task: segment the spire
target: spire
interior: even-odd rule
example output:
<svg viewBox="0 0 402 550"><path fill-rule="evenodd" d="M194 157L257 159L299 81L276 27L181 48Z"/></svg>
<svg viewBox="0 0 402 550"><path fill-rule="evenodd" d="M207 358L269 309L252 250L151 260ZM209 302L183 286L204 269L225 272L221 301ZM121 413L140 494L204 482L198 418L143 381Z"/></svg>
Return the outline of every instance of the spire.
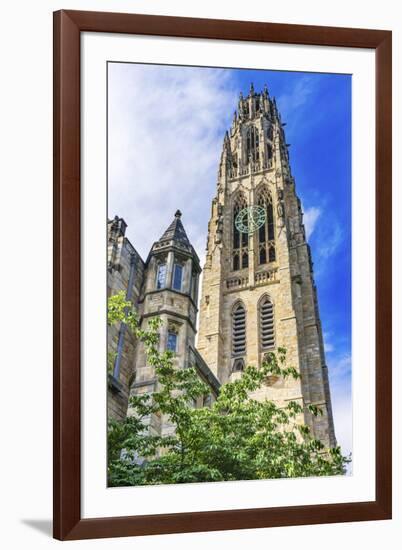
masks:
<svg viewBox="0 0 402 550"><path fill-rule="evenodd" d="M228 131L226 131L225 134L223 142L223 147L221 155L220 167L220 171L222 171L223 166L224 166L228 167L231 161L232 153L231 155L230 139Z"/></svg>
<svg viewBox="0 0 402 550"><path fill-rule="evenodd" d="M254 87L252 82L251 81L250 88L250 96L254 96L255 92Z"/></svg>
<svg viewBox="0 0 402 550"><path fill-rule="evenodd" d="M193 261L193 265L195 269L199 269L201 271L199 264L199 259L196 251L190 242L182 223L181 219L182 213L178 208L175 213L172 221L160 238L160 239L154 242L147 260L147 264L152 256L157 256L160 254L165 255L171 251L179 250L181 255L185 257L191 257Z"/></svg>
<svg viewBox="0 0 402 550"><path fill-rule="evenodd" d="M171 223L159 240L159 243L170 241L175 241L180 243L188 247L192 247L191 246L181 220L182 214L180 210L176 210L173 221Z"/></svg>
<svg viewBox="0 0 402 550"><path fill-rule="evenodd" d="M110 229L111 233L118 237L122 237L125 236L127 225L124 219L119 217L116 214L113 220L108 220L108 224L110 225Z"/></svg>

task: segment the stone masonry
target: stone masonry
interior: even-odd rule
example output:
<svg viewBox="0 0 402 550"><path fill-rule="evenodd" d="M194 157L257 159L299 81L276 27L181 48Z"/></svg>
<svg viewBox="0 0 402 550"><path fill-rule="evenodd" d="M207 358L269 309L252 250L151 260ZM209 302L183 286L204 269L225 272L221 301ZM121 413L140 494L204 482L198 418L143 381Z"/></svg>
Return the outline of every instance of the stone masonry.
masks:
<svg viewBox="0 0 402 550"><path fill-rule="evenodd" d="M310 427L313 434L327 446L336 446L327 370L310 249L306 239L301 206L290 169L288 151L283 124L274 99L270 98L267 88L257 95L252 86L246 99L241 96L230 130L225 136L219 169L216 194L212 201L207 242L207 257L203 272L198 349L205 361L221 383L241 375L241 369L248 365L260 365L266 353L282 347L287 349L287 364L296 368L302 377L297 380L271 377L256 397L260 399L270 399L283 406L290 400L298 401L304 408L304 420ZM262 228L248 235L236 235L235 217L241 209L259 205L267 211L268 233ZM235 310L240 305L245 323L245 338L236 335ZM315 417L306 409L309 404L318 405L324 415ZM268 317L264 318L262 308L266 301L270 307ZM236 338L243 342L244 347L236 350ZM264 334L265 327L272 331Z"/></svg>
<svg viewBox="0 0 402 550"><path fill-rule="evenodd" d="M131 300L137 309L138 302L144 275L144 263L140 256L125 236L126 224L123 219L116 217L108 222L108 268L107 280L108 284L107 293L108 297L123 290L127 299ZM111 356L108 372L108 418L125 419L127 412L129 390L135 376L135 366L134 359L136 347L136 340L134 336L124 325L108 327L108 352Z"/></svg>
<svg viewBox="0 0 402 550"><path fill-rule="evenodd" d="M230 131L226 133L219 167L216 194L212 201L207 241L207 254L203 274L198 341L196 348L196 333L199 277L201 270L198 257L185 232L179 210L163 235L152 247L147 259L143 261L125 236L126 223L118 217L108 223L108 295L123 289L137 310L142 328L146 327L150 317L159 316L162 320L160 349L173 349L177 368L196 367L198 375L210 386L213 400L217 395L221 384L240 376L246 365L260 365L267 353L282 347L287 349L287 364L295 367L302 377L298 380L269 377L255 398L270 399L283 407L290 399L299 402L305 411L299 420L308 424L314 436L330 447L336 445L328 377L310 248L306 240L302 210L291 172L284 127L274 99L270 97L266 87L261 93L256 93L252 85L247 97L240 96ZM108 330L108 349L117 352L113 372L109 372L108 408L110 417L120 419L131 413L128 404L129 394L154 393L158 383L152 368L148 365L143 347L123 326ZM243 215L251 206L264 213L264 223L252 233L240 232L236 222L240 215L249 224L251 218ZM146 421L154 434L169 434L175 429L166 419L156 416ZM316 418L308 410L308 404L317 405L324 413ZM198 402L194 406L205 406L209 404Z"/></svg>
<svg viewBox="0 0 402 550"><path fill-rule="evenodd" d="M168 348L174 351L174 363L178 368L195 367L198 375L210 388L212 400L216 398L220 384L195 348L195 344L200 266L198 257L187 236L181 221L181 213L177 211L172 222L158 241L154 243L145 263L125 236L126 224L122 218L116 217L108 223L108 296L124 290L127 300L131 301L137 313L141 328L146 329L151 318L158 317L163 321L160 330L160 352ZM108 417L120 420L132 413L128 403L130 395L151 394L157 389L158 382L153 368L148 364L143 344L137 340L123 323L118 327L108 327L108 350L114 354L113 364L108 373ZM168 419L155 415L146 421L152 433L167 435L175 429ZM198 402L193 405L198 407L205 406L205 402Z"/></svg>

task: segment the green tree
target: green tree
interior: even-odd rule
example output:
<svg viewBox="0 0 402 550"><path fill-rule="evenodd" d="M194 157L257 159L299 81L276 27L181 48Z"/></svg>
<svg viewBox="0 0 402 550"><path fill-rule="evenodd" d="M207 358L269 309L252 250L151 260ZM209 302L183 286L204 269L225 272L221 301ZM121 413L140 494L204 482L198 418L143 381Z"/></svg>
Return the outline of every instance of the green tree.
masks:
<svg viewBox="0 0 402 550"><path fill-rule="evenodd" d="M302 407L292 400L283 408L270 401L257 401L251 394L259 389L270 375L298 378L299 374L294 368L286 366L286 351L279 348L276 354L272 353L260 368L248 366L238 380L222 385L218 398L209 407L193 408L194 401L209 394L209 388L201 381L193 368L179 369L174 366L174 353L158 351L160 318L152 318L146 330L140 330L133 307L120 292L109 299L108 323L125 322L145 347L148 364L155 369L158 385L155 393L130 397L130 410L134 413L123 421L110 420L108 427L108 481L110 486L120 486L153 484L316 476L342 474L349 459L342 456L340 448L324 449L322 443L311 436L308 427L300 422ZM149 433L147 422L152 414L167 415L177 428L173 436L156 436ZM314 416L322 413L317 407L309 407Z"/></svg>

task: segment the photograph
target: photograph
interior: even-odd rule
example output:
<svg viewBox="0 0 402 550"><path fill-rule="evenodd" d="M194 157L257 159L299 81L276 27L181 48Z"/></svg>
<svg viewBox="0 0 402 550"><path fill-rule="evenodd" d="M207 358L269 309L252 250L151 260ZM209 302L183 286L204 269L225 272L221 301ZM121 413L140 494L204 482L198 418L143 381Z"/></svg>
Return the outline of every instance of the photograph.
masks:
<svg viewBox="0 0 402 550"><path fill-rule="evenodd" d="M107 65L107 321L108 487L347 475L352 475L351 328L351 75L229 68L156 65L109 61Z"/></svg>
<svg viewBox="0 0 402 550"><path fill-rule="evenodd" d="M402 192L401 131L397 98L402 97L402 79L393 69L402 59L402 21L392 0L377 5L341 0L334 6L321 2L217 2L76 0L70 7L51 0L36 3L23 0L5 5L1 38L4 42L2 104L5 257L3 287L5 376L4 407L3 497L1 541L4 549L51 550L65 541L79 541L79 550L125 550L133 544L141 550L244 550L250 548L310 550L323 543L326 550L379 550L385 541L402 540L402 512L398 489L402 426L401 372L402 270Z"/></svg>

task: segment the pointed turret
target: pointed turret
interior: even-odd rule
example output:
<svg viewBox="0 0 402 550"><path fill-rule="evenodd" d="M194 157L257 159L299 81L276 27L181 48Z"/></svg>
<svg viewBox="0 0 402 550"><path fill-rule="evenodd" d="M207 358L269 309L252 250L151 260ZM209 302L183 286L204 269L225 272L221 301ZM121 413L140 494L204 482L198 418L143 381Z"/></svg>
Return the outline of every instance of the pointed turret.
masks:
<svg viewBox="0 0 402 550"><path fill-rule="evenodd" d="M158 241L159 243L163 243L169 241L175 242L190 248L188 249L192 248L186 233L183 225L181 219L182 214L180 210L177 210L174 215L174 219Z"/></svg>
<svg viewBox="0 0 402 550"><path fill-rule="evenodd" d="M201 271L199 259L186 233L181 219L182 213L177 209L173 219L161 236L153 245L147 260L141 295L141 329L147 329L152 318L159 318L161 322L159 329L159 350L169 350L173 355L172 360L176 368L183 369L191 365L201 372L203 378L211 379L217 388L219 384L206 365L197 366L202 360L194 359L195 338L197 326L199 276ZM131 396L145 393L152 394L157 388L157 373L150 363L143 343L141 343L136 356L137 382L132 386ZM175 429L170 416L151 413L148 420L150 432L155 435L171 435ZM204 368L205 374L200 371Z"/></svg>
<svg viewBox="0 0 402 550"><path fill-rule="evenodd" d="M181 218L182 214L180 210L176 210L173 220L164 232L158 241L153 244L147 260L147 265L151 267L161 263L166 265L166 285L169 287L173 279L174 262L177 260L180 264L188 261L188 270L192 270L198 274L201 270L199 262L199 258L194 248L191 244L184 228ZM154 284L152 277L147 284L148 289L152 288Z"/></svg>
<svg viewBox="0 0 402 550"><path fill-rule="evenodd" d="M218 176L220 177L225 174L230 172L232 165L232 156L230 138L227 130L225 133L222 152L221 157L219 168Z"/></svg>

